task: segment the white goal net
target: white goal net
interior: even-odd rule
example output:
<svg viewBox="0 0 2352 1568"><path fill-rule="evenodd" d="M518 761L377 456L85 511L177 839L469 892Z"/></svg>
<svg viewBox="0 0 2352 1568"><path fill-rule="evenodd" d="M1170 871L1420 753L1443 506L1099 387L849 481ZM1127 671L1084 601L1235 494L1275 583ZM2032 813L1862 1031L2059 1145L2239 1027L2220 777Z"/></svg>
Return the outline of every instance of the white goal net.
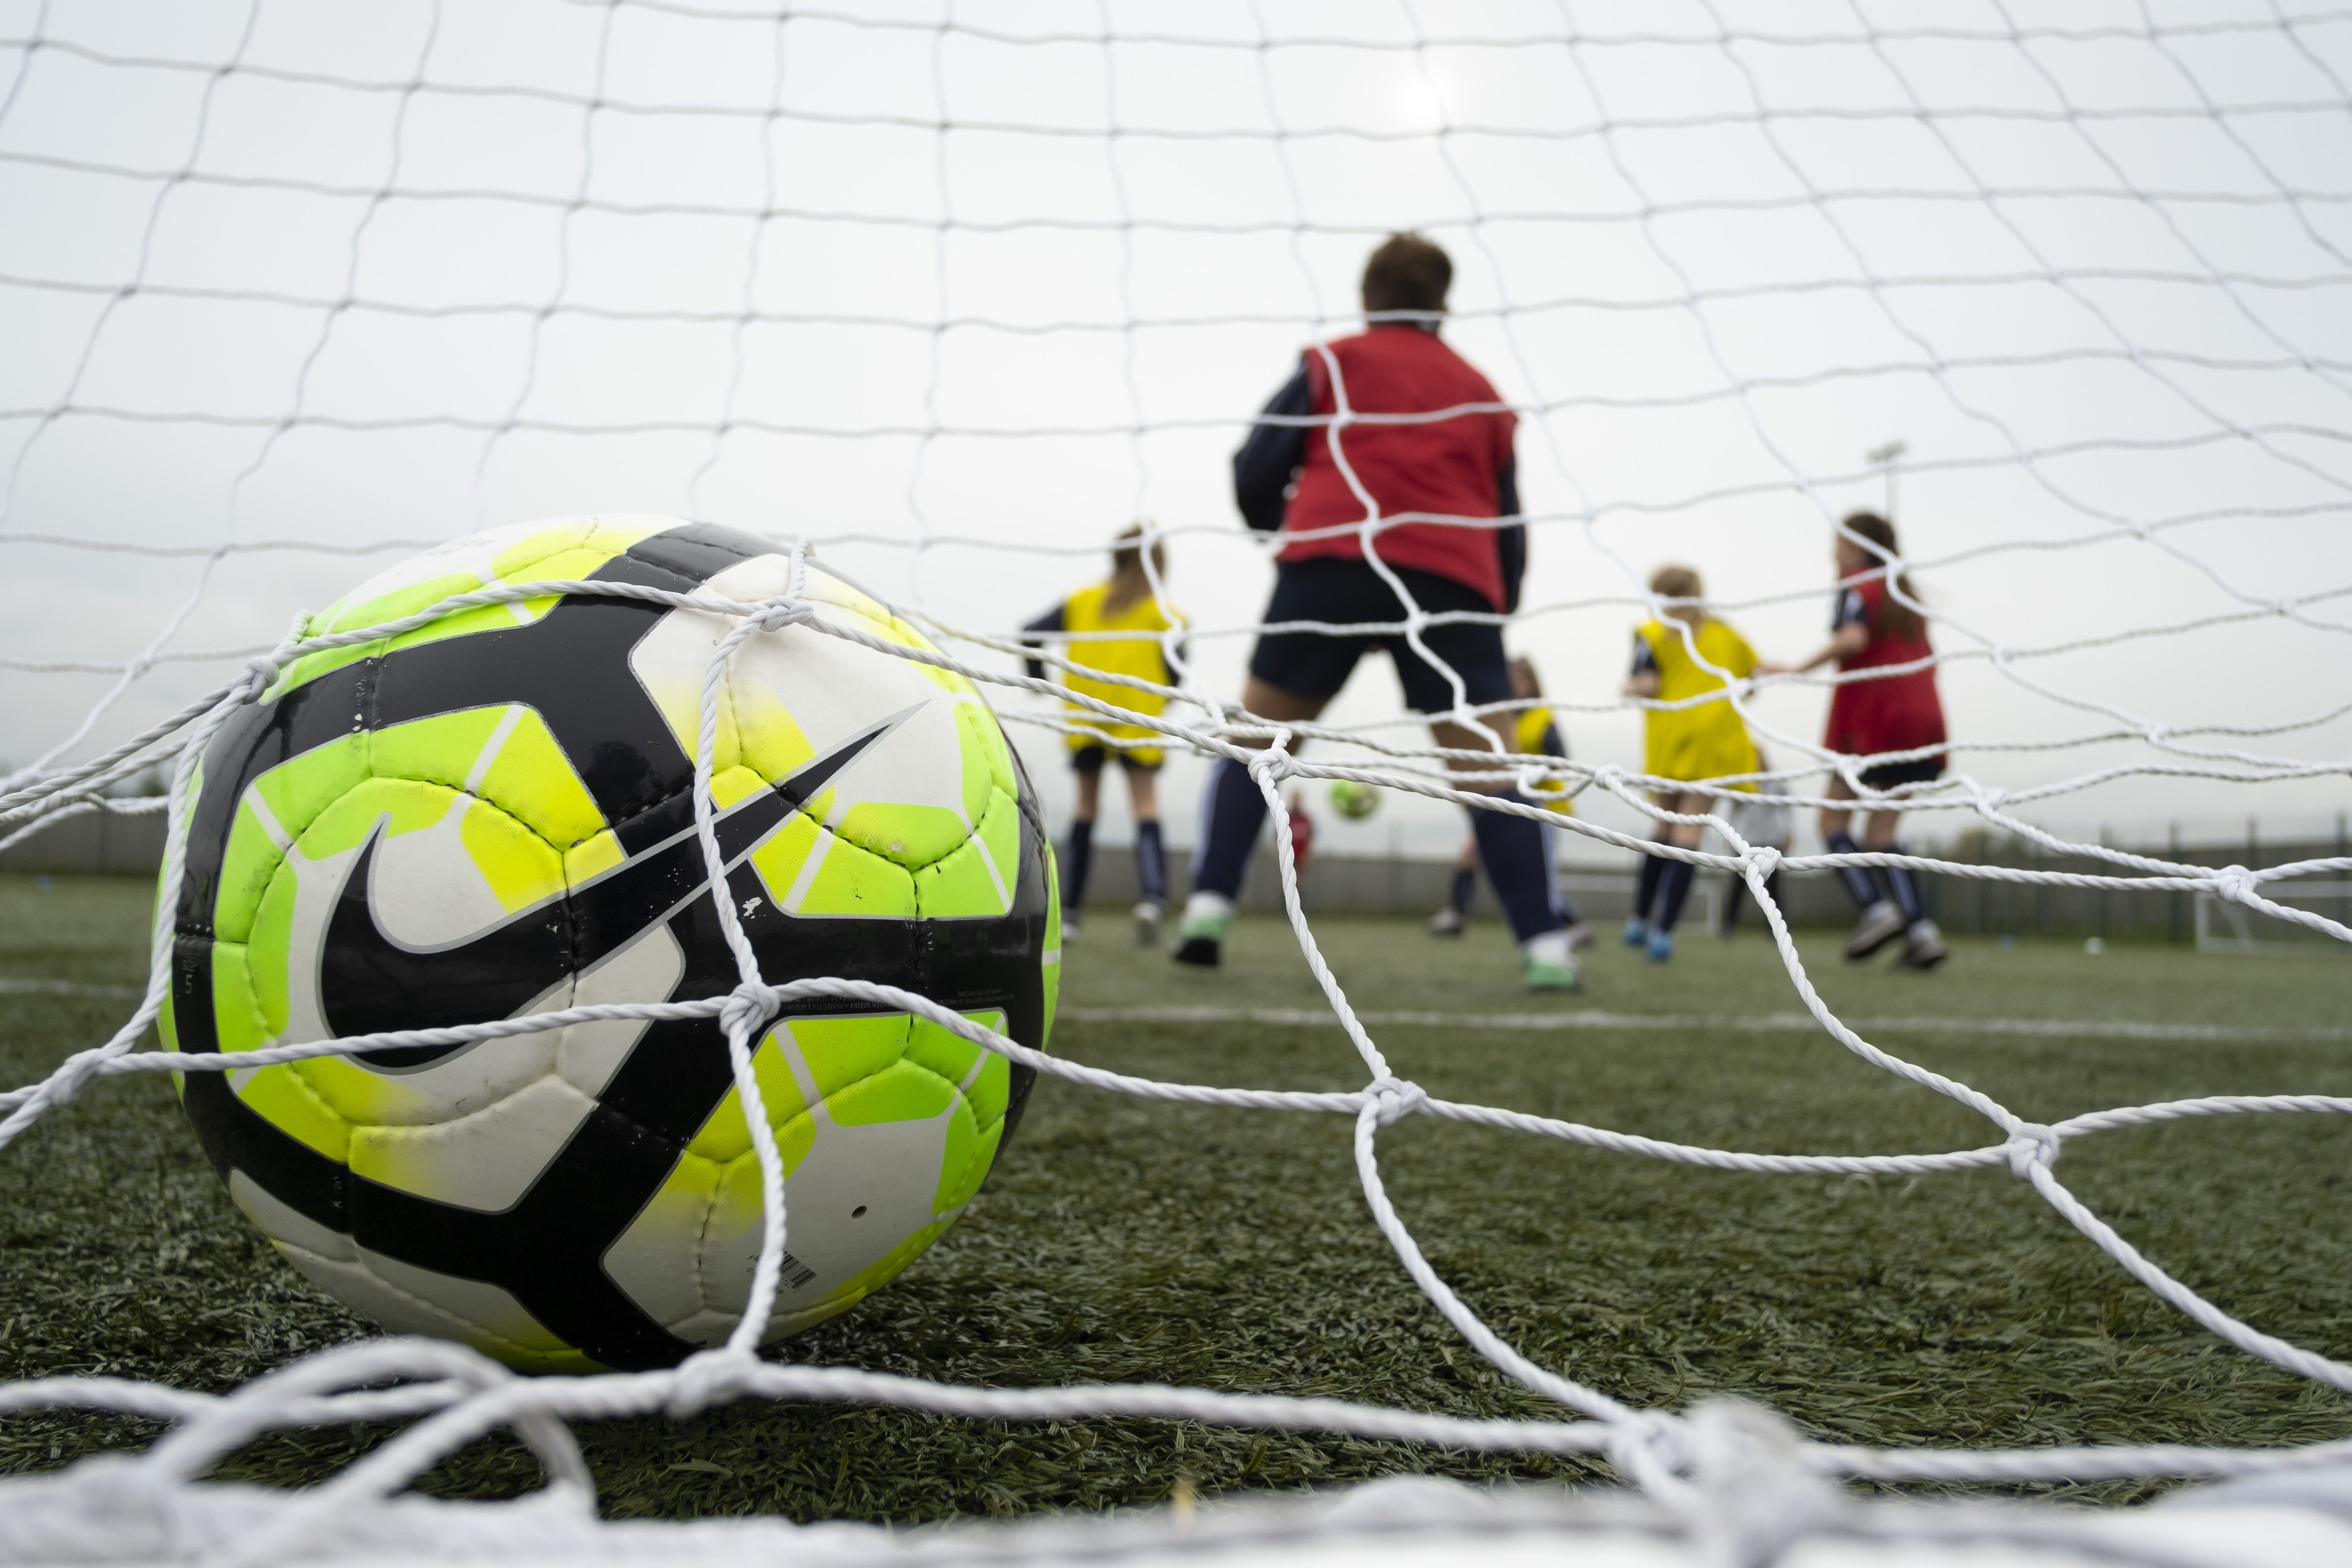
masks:
<svg viewBox="0 0 2352 1568"><path fill-rule="evenodd" d="M1634 1158L1788 1176L2009 1170L2145 1288L2238 1350L2349 1393L2352 1367L2238 1319L2190 1288L2068 1189L2059 1158L2072 1141L2170 1118L2352 1113L2352 1099L2282 1092L2107 1107L2048 1125L1874 1043L1822 1000L1765 884L1773 870L1893 864L1958 878L2192 898L2200 927L2336 946L2347 858L2221 868L2113 847L2094 822L2336 810L2351 759L2352 11L2138 4L2070 10L1559 4L908 5L777 10L653 0L320 7L230 0L152 10L16 0L0 11L0 573L4 848L90 813L181 812L185 790L122 791L177 769L296 658L386 632L318 632L300 619L375 566L487 526L561 514L662 513L773 538L796 586L759 602L638 592L735 622L712 672L751 638L865 636L798 592L806 562L866 588L945 652L867 644L968 675L1045 758L1084 706L1155 735L1180 801L1217 758L1244 764L1270 807L1286 920L1363 1066L1360 1089L1317 1093L1149 1082L1030 1049L915 994L840 979L769 984L740 939L740 986L705 1002L576 1009L436 1031L445 1044L618 1018L719 1018L756 1129L753 1031L797 998L856 997L910 1011L1019 1062L1099 1092L1349 1120L1370 1228L1461 1338L1561 1417L1479 1422L1367 1405L1153 1386L960 1387L756 1355L790 1231L782 1157L763 1143L767 1225L742 1331L673 1372L524 1380L458 1347L391 1339L327 1352L225 1397L103 1378L0 1385L0 1409L110 1408L176 1423L150 1453L94 1473L0 1480L0 1557L674 1550L659 1531L606 1539L578 1508L594 1486L566 1423L756 1398L865 1401L1013 1421L1118 1415L1333 1431L1455 1448L1603 1456L1649 1511L1500 1514L1405 1490L1345 1517L1234 1528L1237 1544L1404 1528L1650 1532L1755 1563L1807 1534L1991 1542L2177 1562L2204 1549L2185 1524L2119 1535L2037 1514L1857 1509L1836 1482L2088 1480L2316 1475L2352 1450L1864 1448L1809 1441L1755 1409L1642 1410L1498 1337L1428 1261L1382 1186L1380 1135L1412 1115L1570 1142ZM1297 781L1373 783L1396 809L1322 845L1450 852L1464 807L1539 818L1600 856L1647 850L1746 882L1806 1017L1858 1059L1979 1113L1978 1145L1884 1155L1751 1154L1433 1097L1397 1074L1316 948L1282 800ZM1541 664L1576 753L1459 766L1376 670L1315 724L1269 725L1235 702L1273 573L1265 541L1234 517L1229 458L1304 348L1353 331L1364 253L1402 229L1442 242L1457 268L1445 339L1492 378L1513 414L1529 568L1507 633ZM1672 784L1720 803L1699 850L1656 847L1658 780L1634 764L1644 703L1615 695L1655 565L1703 559L1711 607L1790 655L1821 642L1836 519L1900 506L1905 571L1929 619L1952 735L1946 774L1893 795L1927 835L1988 828L2096 872L1751 845L1727 812L1756 775ZM1190 621L1180 683L1151 715L1066 692L1073 640L1024 676L1022 625L1137 519L1170 551L1154 592ZM101 1079L379 1051L425 1035L299 1041L203 1058L142 1045L170 985L164 921L145 998L116 1034L0 1100L0 1144ZM1726 690L1792 805L1810 810L1873 764L1821 745L1831 672L1738 680ZM407 1422L350 1471L299 1499L198 1486L212 1463L270 1428ZM498 1427L529 1441L551 1479L541 1503L400 1511L388 1500L445 1455ZM178 1533L108 1542L131 1496L173 1510ZM430 619L607 583L487 589L420 613ZM1476 791L1481 783L1577 799L1573 819ZM1343 456L1353 414L1343 380L1322 428ZM712 867L709 738L695 789Z"/></svg>

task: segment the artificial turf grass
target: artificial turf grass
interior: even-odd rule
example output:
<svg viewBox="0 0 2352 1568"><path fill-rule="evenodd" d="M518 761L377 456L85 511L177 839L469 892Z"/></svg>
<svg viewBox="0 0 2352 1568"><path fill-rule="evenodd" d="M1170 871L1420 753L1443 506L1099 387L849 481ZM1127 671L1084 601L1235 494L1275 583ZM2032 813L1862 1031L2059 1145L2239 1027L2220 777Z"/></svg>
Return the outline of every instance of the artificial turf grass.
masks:
<svg viewBox="0 0 2352 1568"><path fill-rule="evenodd" d="M1381 1135L1389 1188L1440 1271L1503 1335L1536 1359L1638 1406L1733 1390L1765 1399L1824 1437L1867 1443L2294 1442L2352 1432L2352 1403L2221 1346L2131 1281L2002 1169L1878 1181L1710 1172L1415 1118ZM792 1357L984 1384L1145 1381L1339 1396L1466 1414L1556 1415L1480 1362L1419 1297L1371 1226L1355 1185L1346 1118L1146 1103L1045 1081L1017 1141L965 1221L887 1291L785 1347ZM231 1208L160 1079L103 1084L0 1155L0 1376L100 1371L217 1390L365 1329L277 1259ZM582 1432L610 1513L909 1519L1157 1501L1186 1473L1205 1491L1349 1480L1410 1469L1472 1478L1594 1475L1579 1461L1473 1457L1301 1434L1254 1435L1157 1421L982 1424L866 1407L741 1406L696 1418L596 1424ZM1439 1093L1718 1146L1831 1153L1966 1147L1991 1140L1980 1117L1855 1060L1821 1035L1586 1029L1558 1032L1377 1030L1398 1069ZM2155 1257L2262 1328L2336 1356L2349 1353L2339 1178L2345 1130L2319 1117L2241 1117L2103 1134L2069 1146L2059 1174ZM2176 949L1964 944L1936 976L1848 972L1809 934L1823 993L1851 1015L2102 1017L2334 1025L2352 1012L2352 962L2200 958ZM1746 1014L1798 1009L1768 940L1687 937L1675 965L1657 970L1612 947L1595 955L1585 997L1526 998L1498 929L1438 944L1403 922L1321 920L1327 956L1365 1009ZM1873 1037L2044 1121L2096 1106L2218 1092L2352 1092L2352 1045L1914 1036ZM1060 1053L1163 1079L1303 1087L1352 1087L1364 1074L1338 1029L1072 1020L1056 1031ZM0 879L0 975L122 982L138 975L147 892L133 882ZM1302 1009L1318 998L1284 928L1244 919L1214 976L1109 941L1071 950L1064 999L1077 1008L1158 1002ZM0 1064L18 1082L105 1034L124 1003L0 994ZM47 1414L0 1420L0 1469L41 1469L152 1431L121 1418ZM225 1473L274 1483L317 1480L382 1436L338 1429L271 1437L235 1458ZM535 1463L503 1437L469 1448L425 1482L444 1495L505 1495L534 1484ZM2084 1490L2105 1499L2141 1494L2128 1482Z"/></svg>

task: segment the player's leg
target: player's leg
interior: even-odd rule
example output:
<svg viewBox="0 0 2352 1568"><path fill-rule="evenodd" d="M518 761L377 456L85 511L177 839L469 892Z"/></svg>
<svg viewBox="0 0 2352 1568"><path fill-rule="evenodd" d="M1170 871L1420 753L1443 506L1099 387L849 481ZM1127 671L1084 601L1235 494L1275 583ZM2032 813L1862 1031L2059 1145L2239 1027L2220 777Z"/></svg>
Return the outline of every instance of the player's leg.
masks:
<svg viewBox="0 0 2352 1568"><path fill-rule="evenodd" d="M1245 766L1228 758L1214 761L1203 794L1202 832L1193 864L1192 888L1184 909L1173 956L1178 962L1206 967L1217 966L1250 857L1268 813L1265 797ZM1313 721L1328 705L1330 694L1298 693L1277 685L1256 673L1255 656L1242 700L1248 712L1277 724ZM1261 748L1271 744L1270 738L1238 739L1243 747ZM1260 652L1276 638L1260 639Z"/></svg>
<svg viewBox="0 0 2352 1568"><path fill-rule="evenodd" d="M1736 936L1742 908L1747 900L1747 884L1744 878L1735 873L1727 879L1719 933L1722 939L1728 940Z"/></svg>
<svg viewBox="0 0 2352 1568"><path fill-rule="evenodd" d="M1906 924L1899 907L1866 866L1847 865L1837 868L1841 882L1860 910L1859 922L1844 946L1845 957L1855 962L1866 958L1904 932ZM1850 831L1852 811L1831 807L1821 813L1820 827L1825 848L1832 853L1848 854L1861 852ZM1855 794L1842 776L1832 778L1827 792L1832 800L1853 800Z"/></svg>
<svg viewBox="0 0 2352 1568"><path fill-rule="evenodd" d="M1161 757L1156 748L1123 751L1121 758L1135 821L1135 859L1139 896L1134 911L1137 941L1139 946L1157 946L1167 897L1166 859L1159 813L1156 783Z"/></svg>
<svg viewBox="0 0 2352 1568"><path fill-rule="evenodd" d="M1446 904L1428 921L1427 930L1433 936L1459 936L1465 928L1467 910L1475 894L1478 851L1476 839L1474 833L1465 837L1455 857L1451 875Z"/></svg>
<svg viewBox="0 0 2352 1568"><path fill-rule="evenodd" d="M1550 872L1553 898L1566 924L1564 929L1571 952L1582 951L1596 945L1599 938L1591 924L1581 915L1573 900L1561 885L1557 847L1563 831L1554 824L1546 824L1543 829L1545 847L1545 862Z"/></svg>
<svg viewBox="0 0 2352 1568"><path fill-rule="evenodd" d="M1746 878L1736 874L1728 879L1721 935L1727 940L1735 936L1742 909L1751 897ZM1780 903L1781 872L1777 865L1765 878L1763 894L1776 907L1783 907ZM1790 847L1787 840L1783 839L1772 846L1786 854Z"/></svg>
<svg viewBox="0 0 2352 1568"><path fill-rule="evenodd" d="M1882 869L1904 924L1905 946L1895 960L1897 967L1931 968L1948 956L1948 948L1927 910L1924 890L1916 873L1906 867L1889 866ZM1901 852L1897 836L1899 811L1875 811L1868 814L1864 825L1864 841L1868 849L1886 852ZM1883 789L1877 776L1890 769L1880 769L1866 778ZM1903 777L1886 782L1908 782L1912 779Z"/></svg>
<svg viewBox="0 0 2352 1568"><path fill-rule="evenodd" d="M1651 931L1651 921L1661 880L1668 862L1665 857L1643 852L1638 864L1632 906L1622 934L1623 945L1634 947L1646 946ZM1660 836L1653 834L1654 842Z"/></svg>
<svg viewBox="0 0 2352 1568"><path fill-rule="evenodd" d="M1062 875L1060 895L1066 937L1075 935L1082 920L1082 905L1090 873L1093 830L1098 814L1101 774L1106 749L1098 744L1083 747L1071 754L1076 798L1068 836L1060 862Z"/></svg>
<svg viewBox="0 0 2352 1568"><path fill-rule="evenodd" d="M1564 928L1571 954L1595 946L1597 936L1590 923L1584 919L1560 883L1558 848L1562 831L1553 821L1541 825L1543 863L1550 879L1552 899L1567 925Z"/></svg>
<svg viewBox="0 0 2352 1568"><path fill-rule="evenodd" d="M1180 963L1217 966L1248 862L1266 819L1265 798L1243 763L1220 758L1212 764L1202 801L1202 830L1192 865L1192 888L1184 908L1173 956ZM1267 632L1257 638L1242 698L1246 710L1278 725L1313 721L1344 684L1365 646L1362 638L1302 632ZM1312 621L1341 625L1393 621L1401 612L1392 594L1363 561L1326 558L1280 563L1264 619L1268 623ZM1239 740L1245 747L1264 747L1271 739Z"/></svg>
<svg viewBox="0 0 2352 1568"><path fill-rule="evenodd" d="M1644 944L1646 958L1654 964L1671 960L1675 944L1674 934L1694 883L1696 869L1690 862L1666 857L1652 857L1662 862L1648 936ZM1663 823L1655 836L1658 841L1675 847L1696 849L1703 838L1703 830L1698 824ZM1687 792L1657 796L1657 803L1664 810L1685 815L1696 815L1710 810L1710 799L1702 793Z"/></svg>
<svg viewBox="0 0 2352 1568"><path fill-rule="evenodd" d="M1512 928L1529 989L1573 989L1580 981L1567 936L1568 920L1559 905L1556 873L1546 858L1542 823L1529 817L1477 809L1470 813L1481 864ZM1513 695L1499 627L1490 623L1445 623L1423 632L1429 653L1461 677L1469 706L1508 701ZM1440 746L1484 755L1457 759L1450 765L1458 774L1491 773L1507 761L1512 744L1507 723L1467 725L1448 719L1433 721L1433 733ZM1395 662L1409 706L1423 713L1441 713L1454 706L1454 695L1441 668L1429 664L1400 636L1382 639ZM1421 573L1408 573L1405 580L1425 610L1486 609L1485 601L1466 588ZM1537 805L1509 779L1463 779L1463 789L1531 807Z"/></svg>

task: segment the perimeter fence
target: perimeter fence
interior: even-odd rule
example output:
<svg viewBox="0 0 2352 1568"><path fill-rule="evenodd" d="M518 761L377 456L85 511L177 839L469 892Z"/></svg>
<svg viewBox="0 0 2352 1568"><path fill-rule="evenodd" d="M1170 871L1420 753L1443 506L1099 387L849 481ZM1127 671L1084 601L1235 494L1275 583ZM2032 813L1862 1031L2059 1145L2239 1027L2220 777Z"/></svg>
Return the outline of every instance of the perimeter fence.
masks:
<svg viewBox="0 0 2352 1568"><path fill-rule="evenodd" d="M1921 876L1931 913L1948 934L2021 938L2153 940L2228 950L2242 944L2237 926L2208 919L2201 943L2194 895L2179 892L2126 893L2063 885L1968 879L1927 872ZM161 866L164 817L126 800L132 810L95 810L0 850L0 873L153 875ZM1404 917L1430 914L1444 902L1452 871L1451 862L1407 856L1320 854L1301 882L1302 903L1309 913ZM2343 826L2334 837L2267 840L2256 821L2240 842L2116 844L2133 852L2212 867L2238 864L2253 869L2351 855ZM1919 852L1955 862L2097 876L2105 866L2090 856L2051 856L2015 836L1977 831L1948 845L1922 844ZM1580 860L1562 862L1563 887L1580 913L1597 922L1620 922L1628 912L1632 891L1631 858L1623 865ZM1780 903L1792 927L1826 930L1852 924L1854 909L1832 873L1783 873ZM1089 907L1109 912L1136 902L1134 869L1123 854L1104 854L1090 881ZM1244 888L1243 907L1274 913L1282 907L1280 878L1270 846L1260 849ZM1709 871L1696 883L1694 913L1714 931L1727 903L1728 877ZM2352 884L2310 890L2319 914L2352 925ZM2257 944L2296 939L2283 923L2255 918L2243 936ZM1482 882L1472 904L1472 918L1500 919L1490 891ZM1190 891L1181 856L1170 870L1175 897ZM1743 915L1750 929L1762 931L1751 907ZM2339 951L2322 940L2313 951Z"/></svg>
<svg viewBox="0 0 2352 1568"><path fill-rule="evenodd" d="M1966 879L1946 873L1921 873L1929 910L1948 935L2196 943L2195 897L2189 894L2115 892L2055 884ZM1318 852L1301 883L1302 904L1312 915L1426 915L1443 904L1453 869L1449 862L1401 855L1352 855ZM2339 836L2266 840L2257 825L2244 841L2198 844L2116 841L2111 847L2202 866L2242 865L2251 870L2352 854ZM2088 875L2105 874L2105 863L2088 856L2049 855L2013 835L1973 831L1950 843L1920 843L1915 852L1949 862ZM1581 915L1597 922L1621 922L1629 911L1633 864L1628 856L1621 862L1580 859L1562 862L1563 887ZM1780 903L1792 927L1825 930L1852 925L1855 909L1831 872L1782 873ZM1121 852L1099 853L1089 883L1089 907L1108 915L1135 902L1139 893L1132 866ZM1272 912L1282 908L1280 882L1270 848L1254 859L1241 902L1244 908ZM1728 878L1708 871L1695 883L1695 913L1711 931L1726 904ZM2352 895L2317 893L2319 911L2342 923L2352 914ZM1500 920L1490 889L1482 881L1472 904L1471 917ZM2287 935L2282 923L2256 918L2257 937ZM1187 891L1184 865L1169 867L1177 898ZM1750 907L1742 917L1750 930L1763 929ZM0 855L0 870L20 869L12 858Z"/></svg>

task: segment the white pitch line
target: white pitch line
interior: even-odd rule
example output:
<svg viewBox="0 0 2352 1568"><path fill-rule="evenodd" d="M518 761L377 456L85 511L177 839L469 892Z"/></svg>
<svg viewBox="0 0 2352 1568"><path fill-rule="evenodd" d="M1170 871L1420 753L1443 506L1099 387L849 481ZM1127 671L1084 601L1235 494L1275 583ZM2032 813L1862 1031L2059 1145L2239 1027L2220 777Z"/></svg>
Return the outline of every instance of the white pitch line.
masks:
<svg viewBox="0 0 2352 1568"><path fill-rule="evenodd" d="M2340 1042L2352 1040L2352 1029L2323 1026L2251 1026L2143 1021L1934 1017L1889 1017L1849 1019L1852 1028L1866 1032L2126 1039L2179 1041ZM1632 1014L1586 1009L1564 1012L1460 1013L1418 1010L1360 1010L1357 1016L1369 1027L1419 1027L1535 1031L1604 1030L1814 1033L1822 1027L1806 1014L1717 1015ZM1089 1022L1214 1023L1292 1027L1337 1027L1337 1019L1328 1010L1181 1006L1091 1007L1066 1006L1056 1009L1055 1019Z"/></svg>
<svg viewBox="0 0 2352 1568"><path fill-rule="evenodd" d="M2352 1040L2352 1028L2322 1026L2242 1026L2147 1021L1898 1016L1850 1019L1852 1026L1865 1032L2055 1038L2123 1039L2173 1041L2333 1043ZM1537 1032L1597 1030L1805 1034L1821 1028L1809 1015L1787 1012L1755 1015L1635 1014L1591 1009L1560 1012L1466 1013L1410 1010L1360 1010L1357 1016L1369 1027L1437 1028ZM1337 1019L1327 1010L1150 1005L1126 1007L1061 1006L1055 1009L1056 1020L1088 1022L1250 1024L1273 1027L1337 1027ZM34 994L130 1000L143 995L142 987L0 977L0 994Z"/></svg>
<svg viewBox="0 0 2352 1568"><path fill-rule="evenodd" d="M137 998L144 995L144 988L137 985L90 984L35 978L0 977L0 994L41 994L117 999Z"/></svg>

